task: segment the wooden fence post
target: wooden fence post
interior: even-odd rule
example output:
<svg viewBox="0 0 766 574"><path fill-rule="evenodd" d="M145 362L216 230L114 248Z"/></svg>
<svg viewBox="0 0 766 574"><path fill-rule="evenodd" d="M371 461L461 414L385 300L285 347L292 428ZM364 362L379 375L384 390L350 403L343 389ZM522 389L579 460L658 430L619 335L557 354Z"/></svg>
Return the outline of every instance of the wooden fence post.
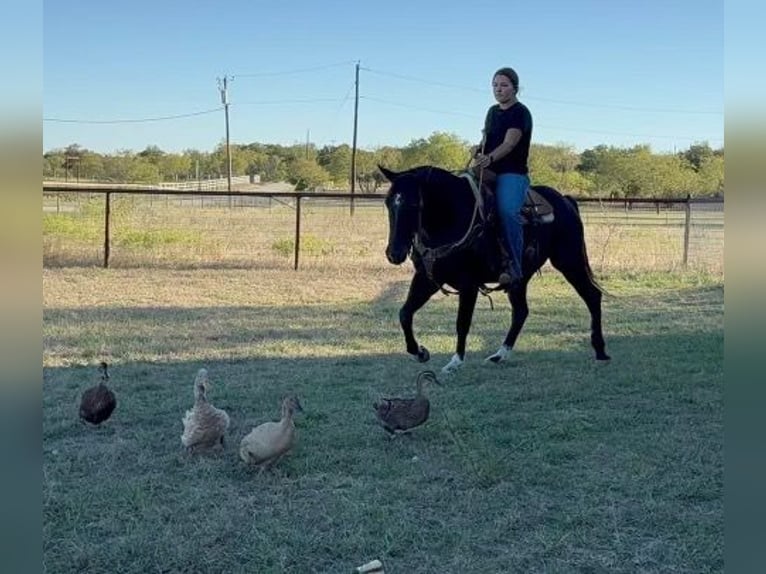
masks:
<svg viewBox="0 0 766 574"><path fill-rule="evenodd" d="M294 270L298 269L299 260L300 240L300 233L301 211L301 196L296 196L296 226L295 230L294 253Z"/></svg>
<svg viewBox="0 0 766 574"><path fill-rule="evenodd" d="M691 210L691 198L690 194L687 194L685 205L685 216L684 235L683 258L683 266L685 269L688 265L689 245L690 232Z"/></svg>
<svg viewBox="0 0 766 574"><path fill-rule="evenodd" d="M104 246L104 257L103 268L109 268L110 246L110 206L111 192L106 192L105 199L105 223Z"/></svg>

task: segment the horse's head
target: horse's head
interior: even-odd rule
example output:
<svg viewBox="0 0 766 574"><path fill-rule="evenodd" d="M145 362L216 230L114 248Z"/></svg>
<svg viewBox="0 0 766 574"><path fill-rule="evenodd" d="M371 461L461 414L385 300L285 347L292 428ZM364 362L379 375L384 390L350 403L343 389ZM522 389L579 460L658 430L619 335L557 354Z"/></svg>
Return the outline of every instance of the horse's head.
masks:
<svg viewBox="0 0 766 574"><path fill-rule="evenodd" d="M421 194L419 181L416 176L409 172L396 173L381 166L378 166L383 175L392 183L385 200L389 218L389 235L386 250L386 256L389 262L396 265L401 264L406 258L411 248L415 235L419 227L421 204Z"/></svg>

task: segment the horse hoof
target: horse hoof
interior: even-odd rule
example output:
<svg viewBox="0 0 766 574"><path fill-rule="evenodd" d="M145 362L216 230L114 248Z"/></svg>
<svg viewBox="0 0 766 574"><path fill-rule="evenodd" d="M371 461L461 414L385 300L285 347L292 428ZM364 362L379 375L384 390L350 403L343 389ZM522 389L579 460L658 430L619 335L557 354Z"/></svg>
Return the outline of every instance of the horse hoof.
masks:
<svg viewBox="0 0 766 574"><path fill-rule="evenodd" d="M430 353L426 347L420 346L419 351L417 355L417 358L418 362L423 363L428 362L430 359Z"/></svg>
<svg viewBox="0 0 766 574"><path fill-rule="evenodd" d="M596 358L598 361L605 362L611 361L611 357L608 355L604 353L603 353L599 355L598 354Z"/></svg>
<svg viewBox="0 0 766 574"><path fill-rule="evenodd" d="M507 359L511 353L511 349L505 345L502 345L496 352L489 356L484 360L487 362L491 362L497 364Z"/></svg>
<svg viewBox="0 0 766 574"><path fill-rule="evenodd" d="M463 366L464 362L456 353L451 359L449 363L443 367L442 366L441 373L444 375L449 376L455 374Z"/></svg>

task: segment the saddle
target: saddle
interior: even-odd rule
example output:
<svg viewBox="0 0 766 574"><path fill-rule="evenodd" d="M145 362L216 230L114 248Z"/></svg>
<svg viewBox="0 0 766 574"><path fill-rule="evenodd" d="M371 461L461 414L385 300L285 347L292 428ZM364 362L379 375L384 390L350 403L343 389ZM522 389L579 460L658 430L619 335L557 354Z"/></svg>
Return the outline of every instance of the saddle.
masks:
<svg viewBox="0 0 766 574"><path fill-rule="evenodd" d="M414 238L412 257L414 261L420 261L424 268L427 276L434 281L434 267L439 260L458 250L478 249L479 253L486 254L485 248L488 240L500 249L501 257L508 258L503 242L499 238L499 226L495 198L495 185L496 175L486 169L481 177L481 189L479 189L479 178L473 170L467 170L458 175L467 179L475 199L474 213L469 228L461 239L452 243L433 248L424 245L419 235ZM524 204L520 213L523 225L535 226L552 222L554 218L553 208L545 198L530 187L527 191ZM524 256L534 257L537 249L537 239L533 237L531 244L527 248ZM491 268L496 266L498 262L490 261L489 264ZM484 291L488 292L494 290L485 287ZM533 255L527 255L531 251Z"/></svg>
<svg viewBox="0 0 766 574"><path fill-rule="evenodd" d="M529 187L526 193L525 200L520 213L522 220L522 224L545 224L554 221L554 212L552 207L548 201L540 194L531 187ZM490 170L484 169L480 179L482 188L477 195L479 177L475 171L469 170L462 175L468 179L474 191L474 194L483 199L483 203L490 206L490 210L494 210L494 198L496 182L496 174Z"/></svg>

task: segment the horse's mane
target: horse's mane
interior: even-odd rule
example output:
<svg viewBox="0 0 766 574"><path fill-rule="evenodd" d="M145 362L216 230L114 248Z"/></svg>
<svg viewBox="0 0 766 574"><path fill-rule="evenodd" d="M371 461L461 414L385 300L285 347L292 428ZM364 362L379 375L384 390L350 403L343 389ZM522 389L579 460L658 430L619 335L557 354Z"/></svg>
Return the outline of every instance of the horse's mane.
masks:
<svg viewBox="0 0 766 574"><path fill-rule="evenodd" d="M452 198L456 200L463 200L461 196L470 190L468 182L456 173L436 166L428 165L422 165L403 172L402 176L407 175L412 177L424 188L436 191L444 198Z"/></svg>
<svg viewBox="0 0 766 574"><path fill-rule="evenodd" d="M436 166L424 165L410 169L409 172L424 184L440 186L454 185L456 181L457 175L453 172L447 170Z"/></svg>

